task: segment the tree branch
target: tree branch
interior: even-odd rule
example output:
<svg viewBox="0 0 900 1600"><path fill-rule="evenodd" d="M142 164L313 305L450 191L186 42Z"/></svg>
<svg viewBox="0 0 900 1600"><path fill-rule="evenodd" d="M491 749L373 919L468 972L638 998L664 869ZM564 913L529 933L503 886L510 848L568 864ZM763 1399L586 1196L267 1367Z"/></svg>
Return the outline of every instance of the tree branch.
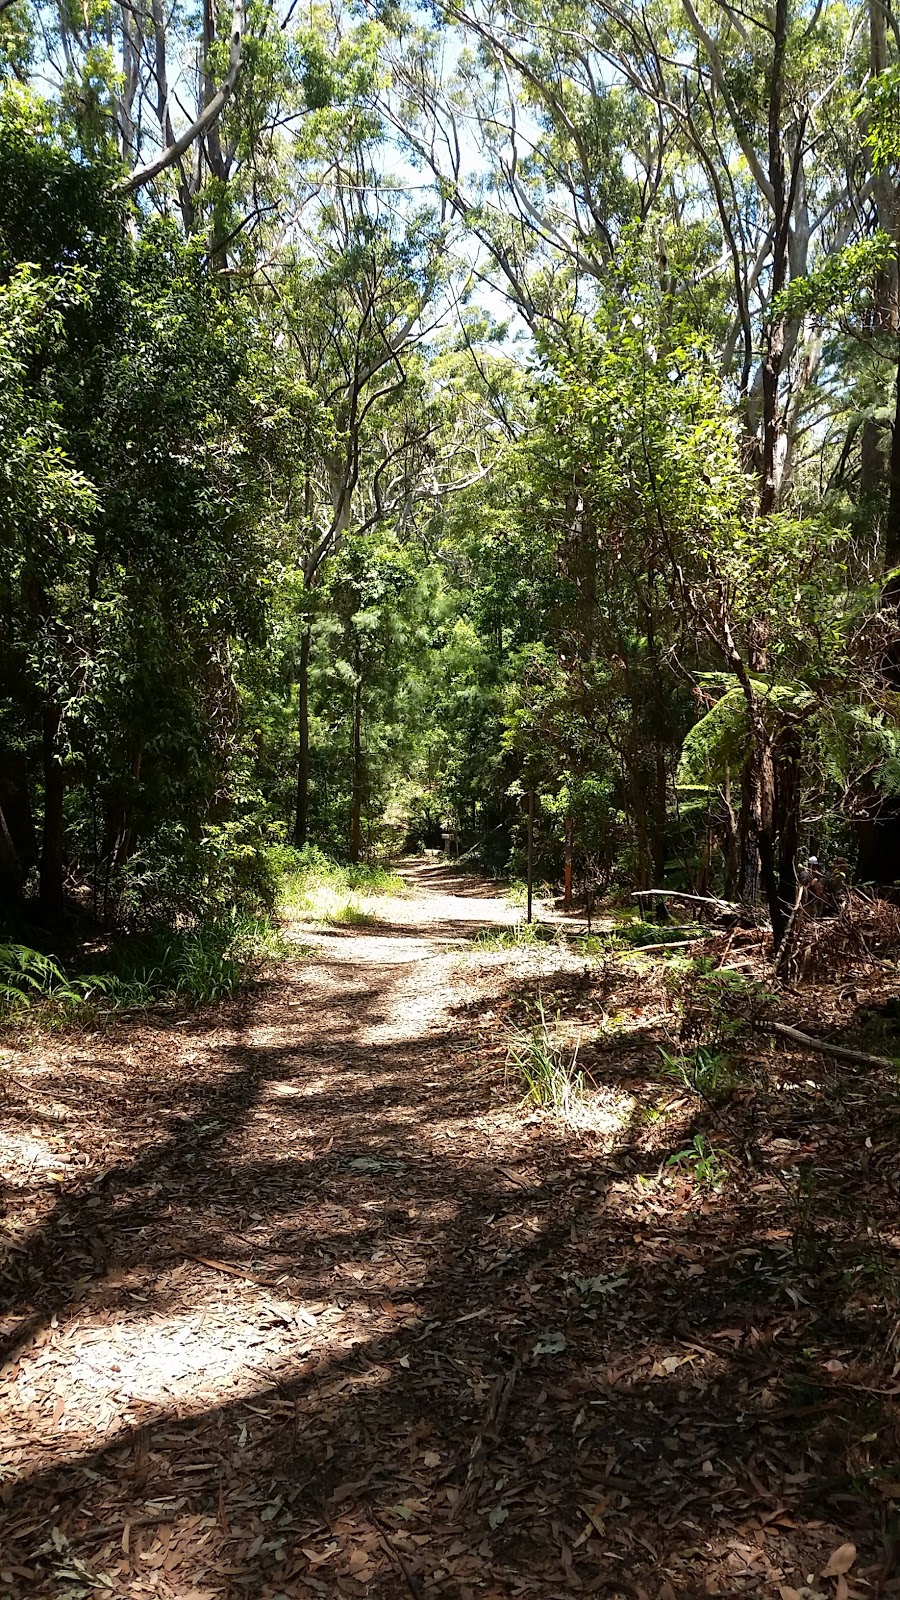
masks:
<svg viewBox="0 0 900 1600"><path fill-rule="evenodd" d="M241 66L243 53L243 0L233 0L232 26L228 69L220 87L186 130L155 157L152 161L137 169L119 183L119 191L125 194L134 193L157 177L180 158L193 143L206 132L218 118L234 89Z"/></svg>

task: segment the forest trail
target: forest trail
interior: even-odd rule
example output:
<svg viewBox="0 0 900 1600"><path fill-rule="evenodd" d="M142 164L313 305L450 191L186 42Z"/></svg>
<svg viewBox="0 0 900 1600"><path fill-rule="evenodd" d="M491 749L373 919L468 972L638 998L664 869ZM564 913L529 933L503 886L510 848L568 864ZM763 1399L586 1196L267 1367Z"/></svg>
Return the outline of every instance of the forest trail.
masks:
<svg viewBox="0 0 900 1600"><path fill-rule="evenodd" d="M240 1002L202 1015L157 1017L8 1052L3 1356L0 1433L0 1593L17 1597L156 1596L192 1600L354 1596L496 1600L600 1593L657 1600L702 1594L794 1595L850 1532L816 1501L815 1468L778 1410L772 1342L789 1327L789 1301L737 1281L763 1203L715 1205L684 1183L665 1193L651 1182L662 1161L623 1119L617 1139L577 1133L525 1110L504 1075L504 1022L524 969L577 1009L600 981L567 949L499 950L473 944L476 932L517 918L493 890L453 868L408 867L408 895L379 900L377 926L295 929L299 952Z"/></svg>

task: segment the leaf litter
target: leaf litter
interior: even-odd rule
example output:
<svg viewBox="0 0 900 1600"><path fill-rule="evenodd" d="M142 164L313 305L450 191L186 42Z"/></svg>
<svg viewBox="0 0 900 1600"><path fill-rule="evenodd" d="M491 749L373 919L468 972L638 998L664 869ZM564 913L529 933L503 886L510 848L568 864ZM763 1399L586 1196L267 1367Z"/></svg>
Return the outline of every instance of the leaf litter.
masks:
<svg viewBox="0 0 900 1600"><path fill-rule="evenodd" d="M717 1109L659 1076L666 1012L654 968L587 963L564 944L497 951L472 943L478 928L509 920L506 904L462 876L418 873L412 896L383 905L379 927L311 935L315 954L282 968L244 999L189 1019L117 1022L101 1033L14 1040L4 1050L0 1473L0 1593L13 1599L98 1595L178 1597L445 1596L458 1600L596 1594L662 1600L671 1595L857 1596L898 1594L900 1219L896 1159L900 1096L890 1076L843 1074L821 1060L761 1045L745 1086ZM580 1032L581 1060L605 1106L603 1125L572 1127L522 1107L504 1072L503 1023L521 1018L536 991ZM668 1163L698 1136L720 1154L714 1184L697 1180L697 1162ZM881 1004L895 974L856 979L856 1010ZM822 1019L846 1011L846 1000L821 985L806 1003ZM616 1132L606 1111L628 1108Z"/></svg>

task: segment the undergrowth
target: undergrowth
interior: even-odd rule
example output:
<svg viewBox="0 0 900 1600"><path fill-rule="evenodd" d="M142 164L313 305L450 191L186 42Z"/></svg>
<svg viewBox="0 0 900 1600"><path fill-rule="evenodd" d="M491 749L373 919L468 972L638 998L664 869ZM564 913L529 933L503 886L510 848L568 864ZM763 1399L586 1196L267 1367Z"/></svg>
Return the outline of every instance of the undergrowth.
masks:
<svg viewBox="0 0 900 1600"><path fill-rule="evenodd" d="M631 948L645 945L687 943L701 935L703 931L698 925L680 923L656 924L636 918L631 920L620 922L606 935L611 944Z"/></svg>
<svg viewBox="0 0 900 1600"><path fill-rule="evenodd" d="M62 965L61 961L23 944L0 943L0 1023L20 1019L28 1011L43 1025L52 1027L80 1023L90 1024L112 1015L144 1009L153 1004L169 1000L189 1005L204 1005L230 998L243 987L265 957L281 953L282 937L270 919L235 911L192 928L162 931L128 939L113 948L100 971L83 971Z"/></svg>
<svg viewBox="0 0 900 1600"><path fill-rule="evenodd" d="M550 925L535 921L529 923L522 921L500 929L481 930L476 934L474 943L485 949L506 949L555 942L559 939L559 931Z"/></svg>
<svg viewBox="0 0 900 1600"><path fill-rule="evenodd" d="M335 862L313 845L298 851L291 850L282 852L280 906L281 914L301 920L371 927L377 920L356 897L368 898L383 895L399 895L406 892L406 886L400 876L384 865L366 863L344 864Z"/></svg>

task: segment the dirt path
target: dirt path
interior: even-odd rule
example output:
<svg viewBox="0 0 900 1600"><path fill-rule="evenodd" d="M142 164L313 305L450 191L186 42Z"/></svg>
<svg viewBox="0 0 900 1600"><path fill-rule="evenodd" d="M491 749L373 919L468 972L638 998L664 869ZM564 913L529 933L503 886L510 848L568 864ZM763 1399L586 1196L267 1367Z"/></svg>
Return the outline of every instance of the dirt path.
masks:
<svg viewBox="0 0 900 1600"><path fill-rule="evenodd" d="M296 930L305 951L243 1002L204 1019L177 1016L12 1052L5 1122L6 1191L0 1492L4 1503L0 1595L303 1598L307 1596L548 1597L587 1593L635 1596L799 1592L843 1534L802 1502L806 1470L767 1422L767 1345L735 1343L726 1286L734 1249L711 1239L707 1208L688 1197L673 1220L640 1191L641 1166L628 1142L572 1135L523 1111L503 1079L503 1021L519 955L473 948L476 930L515 920L507 903L464 874L426 867L409 869L409 897L380 901L378 927ZM592 982L575 956L541 950L526 957L576 1001ZM698 1270L711 1304L700 1334L684 1311Z"/></svg>

